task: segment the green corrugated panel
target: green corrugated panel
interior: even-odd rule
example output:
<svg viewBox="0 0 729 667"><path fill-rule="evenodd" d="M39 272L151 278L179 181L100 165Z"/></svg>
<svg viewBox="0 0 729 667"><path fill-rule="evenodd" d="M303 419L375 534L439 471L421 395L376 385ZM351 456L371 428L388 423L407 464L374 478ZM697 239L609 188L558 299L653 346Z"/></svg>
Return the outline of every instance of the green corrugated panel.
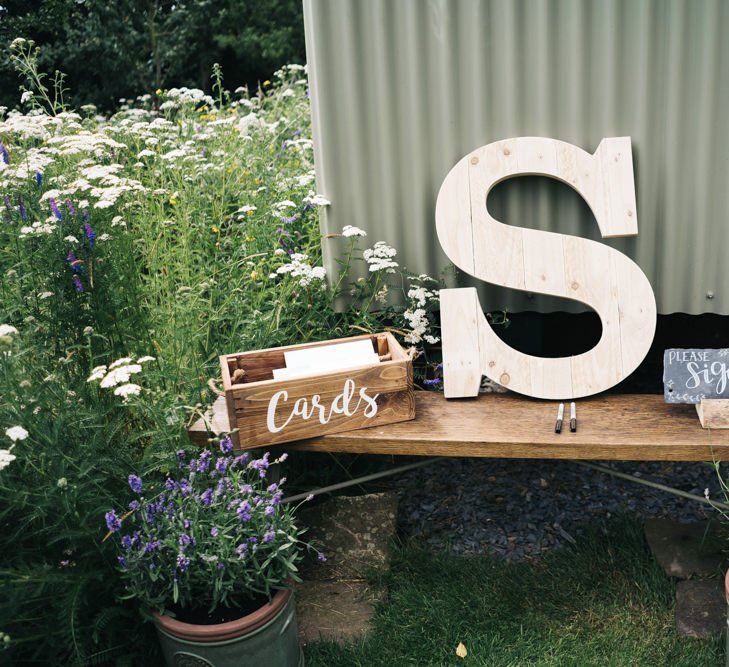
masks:
<svg viewBox="0 0 729 667"><path fill-rule="evenodd" d="M416 273L436 274L448 264L439 248L434 225L434 203L440 183L453 164L469 150L505 137L534 135L555 137L594 151L603 137L631 135L633 143L640 234L637 238L608 242L635 259L652 281L660 312L729 312L729 283L724 270L729 251L729 38L729 2L717 0L304 0L319 191L333 202L323 217L324 232L335 232L348 223L367 229L370 241L383 239L398 248L400 260ZM538 178L508 180L493 193L488 205L496 217L512 224L599 239L597 225L581 198L566 186ZM487 286L481 296L485 307L560 309L569 304ZM333 245L326 249L329 270L335 270Z"/></svg>

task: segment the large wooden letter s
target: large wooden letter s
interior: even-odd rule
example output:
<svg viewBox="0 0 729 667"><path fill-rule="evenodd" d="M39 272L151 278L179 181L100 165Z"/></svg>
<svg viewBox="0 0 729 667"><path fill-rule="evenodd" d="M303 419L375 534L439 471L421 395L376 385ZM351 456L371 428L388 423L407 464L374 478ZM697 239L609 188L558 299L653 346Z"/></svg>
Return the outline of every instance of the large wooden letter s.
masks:
<svg viewBox="0 0 729 667"><path fill-rule="evenodd" d="M461 269L479 279L505 287L577 300L591 306L601 317L602 335L598 344L586 353L566 358L541 358L517 352L498 338L483 315L475 288L447 289L440 291L445 394L448 398L477 395L482 374L517 393L548 399L567 399L590 395L610 388L629 375L641 363L653 339L656 321L655 297L647 277L633 261L613 248L583 238L507 225L490 217L486 205L488 193L499 182L516 175L544 175L569 184L585 199L594 214L603 238L638 234L631 146L629 137L603 139L594 156L571 144L547 138L523 137L491 143L472 152L460 160L447 175L438 194L436 209L437 236L446 254Z"/></svg>

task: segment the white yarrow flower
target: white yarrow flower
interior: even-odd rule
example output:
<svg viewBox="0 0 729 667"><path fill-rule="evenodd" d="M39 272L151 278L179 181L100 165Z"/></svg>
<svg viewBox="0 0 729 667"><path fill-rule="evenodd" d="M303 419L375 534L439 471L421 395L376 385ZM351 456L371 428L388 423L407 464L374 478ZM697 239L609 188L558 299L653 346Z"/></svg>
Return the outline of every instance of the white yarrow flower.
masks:
<svg viewBox="0 0 729 667"><path fill-rule="evenodd" d="M354 237L352 236L364 237L367 235L365 231L357 227L350 225L345 225L342 230L342 236L347 237Z"/></svg>
<svg viewBox="0 0 729 667"><path fill-rule="evenodd" d="M391 259L398 253L395 249L389 246L384 241L379 241L371 248L363 251L363 257L369 266L369 272L375 272L383 270L389 273L394 273L394 269L398 267L398 263Z"/></svg>
<svg viewBox="0 0 729 667"><path fill-rule="evenodd" d="M87 382L90 382L100 380L106 375L107 367L106 365L102 365L96 367L92 370L91 375L87 378Z"/></svg>
<svg viewBox="0 0 729 667"><path fill-rule="evenodd" d="M15 426L8 428L5 432L6 436L14 442L25 440L29 435L28 431L21 426Z"/></svg>
<svg viewBox="0 0 729 667"><path fill-rule="evenodd" d="M8 336L13 335L18 333L18 330L14 327L10 325L4 324L0 324L0 336Z"/></svg>
<svg viewBox="0 0 729 667"><path fill-rule="evenodd" d="M10 454L12 447L9 449L0 449L0 471L6 467L13 461L17 458L15 457L17 456Z"/></svg>
<svg viewBox="0 0 729 667"><path fill-rule="evenodd" d="M138 395L142 389L139 385L131 383L121 385L114 390L114 395L121 396L124 398L134 395Z"/></svg>
<svg viewBox="0 0 729 667"><path fill-rule="evenodd" d="M124 384L128 382L132 374L141 372L142 368L140 364L130 364L125 366L121 366L110 370L100 383L100 387L105 388L110 388L120 384Z"/></svg>

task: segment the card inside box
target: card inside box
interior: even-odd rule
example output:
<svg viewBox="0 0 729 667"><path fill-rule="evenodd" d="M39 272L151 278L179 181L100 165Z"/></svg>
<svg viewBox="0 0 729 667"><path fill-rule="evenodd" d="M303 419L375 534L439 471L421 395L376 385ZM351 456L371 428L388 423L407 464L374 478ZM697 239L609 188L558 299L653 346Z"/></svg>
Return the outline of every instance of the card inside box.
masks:
<svg viewBox="0 0 729 667"><path fill-rule="evenodd" d="M296 346L285 347L227 356L226 361L231 386L274 380L273 369L283 369L287 368L285 352L294 347L298 349L331 346L351 339L340 339ZM379 356L381 361L387 361L396 359L405 360L407 356L399 346L390 346L387 335L374 334L369 336L373 351ZM236 374L236 370L242 370L243 374ZM328 372L337 372L335 369Z"/></svg>

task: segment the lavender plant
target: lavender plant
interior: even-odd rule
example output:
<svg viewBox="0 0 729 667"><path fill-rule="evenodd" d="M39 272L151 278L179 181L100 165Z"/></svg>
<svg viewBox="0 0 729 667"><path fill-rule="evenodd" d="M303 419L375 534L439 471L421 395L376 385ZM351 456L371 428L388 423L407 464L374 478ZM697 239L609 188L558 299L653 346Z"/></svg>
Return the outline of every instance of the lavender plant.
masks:
<svg viewBox="0 0 729 667"><path fill-rule="evenodd" d="M283 481L270 483L266 482L269 454L253 460L248 453L234 455L230 438L226 437L219 442L219 454L205 448L198 457L187 460L184 450L178 453L178 475L167 477L163 484L147 483L138 475L130 475L128 481L134 497L123 516L112 510L105 514L106 527L118 540L120 551L118 563L126 591L122 598L137 600L145 610L167 611L177 610L180 616L203 609L210 615L220 607L245 608L252 600L271 597L275 590L286 587L291 580L298 581L297 568L305 543L299 539L302 532L294 522L295 507L281 503ZM269 463L281 463L285 454Z"/></svg>

